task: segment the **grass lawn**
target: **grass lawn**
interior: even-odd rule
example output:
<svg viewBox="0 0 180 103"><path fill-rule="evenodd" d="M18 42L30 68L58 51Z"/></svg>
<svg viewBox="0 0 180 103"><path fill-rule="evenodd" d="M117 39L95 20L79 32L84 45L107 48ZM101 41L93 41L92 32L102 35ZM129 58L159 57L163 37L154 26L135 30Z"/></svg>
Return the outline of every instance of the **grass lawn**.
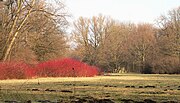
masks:
<svg viewBox="0 0 180 103"><path fill-rule="evenodd" d="M147 101L160 103L161 102L180 102L180 75L155 74L113 74L109 76L84 77L74 77L76 78L71 77L55 78L42 78L23 80L0 80L0 103L3 102L12 103L12 101L20 103L82 103L80 102L87 103L92 103L96 101L95 100L100 102L105 101L102 103L123 103L129 101L128 103L143 102Z"/></svg>

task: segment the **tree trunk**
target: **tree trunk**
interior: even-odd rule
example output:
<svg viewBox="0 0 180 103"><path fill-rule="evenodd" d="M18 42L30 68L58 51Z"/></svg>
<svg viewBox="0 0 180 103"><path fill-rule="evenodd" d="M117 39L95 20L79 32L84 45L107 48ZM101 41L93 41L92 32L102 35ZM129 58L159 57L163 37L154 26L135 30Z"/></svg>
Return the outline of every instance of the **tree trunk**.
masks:
<svg viewBox="0 0 180 103"><path fill-rule="evenodd" d="M14 34L11 40L10 39L10 44L8 45L7 43L6 47L7 45L7 49L5 49L4 56L3 54L2 60L5 61L7 60L11 50L13 46L13 44L14 44L16 39L19 34L20 29L22 28L25 22L29 16L32 10L32 8L33 7L31 7L27 14L24 18L21 23L17 29L17 30ZM19 6L18 11L20 11L21 7L21 1L22 0L18 1L18 8ZM14 24L13 27L14 26L18 23L17 22L18 17L16 17L16 18L13 24ZM14 27L11 28L13 29L10 31L10 37L13 33ZM35 1L35 0L32 1L32 6L34 5ZM7 42L9 42L8 40Z"/></svg>

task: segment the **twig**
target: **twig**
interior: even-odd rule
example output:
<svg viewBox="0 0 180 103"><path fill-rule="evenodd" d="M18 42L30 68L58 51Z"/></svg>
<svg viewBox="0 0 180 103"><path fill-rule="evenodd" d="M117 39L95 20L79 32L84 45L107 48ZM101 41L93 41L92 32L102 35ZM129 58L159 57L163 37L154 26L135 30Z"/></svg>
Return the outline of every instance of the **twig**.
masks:
<svg viewBox="0 0 180 103"><path fill-rule="evenodd" d="M72 68L73 72L74 81L73 88L73 97L75 97L75 85L76 87L75 76L76 78L75 70L76 69Z"/></svg>

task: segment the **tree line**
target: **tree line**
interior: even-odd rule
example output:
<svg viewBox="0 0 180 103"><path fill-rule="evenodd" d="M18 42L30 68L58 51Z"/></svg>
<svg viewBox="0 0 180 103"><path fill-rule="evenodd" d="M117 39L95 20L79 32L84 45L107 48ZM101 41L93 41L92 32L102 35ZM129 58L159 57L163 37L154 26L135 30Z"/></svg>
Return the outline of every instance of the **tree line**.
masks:
<svg viewBox="0 0 180 103"><path fill-rule="evenodd" d="M73 22L73 28L70 34L67 33L69 23L67 19L69 15L66 10L64 4L58 0L54 0L53 5L46 1L42 0L7 0L0 3L0 61L11 61L16 60L25 62L31 64L38 62L65 57L70 57L98 67L103 71L118 72L123 69L128 72L147 73L180 73L180 7L174 9L170 11L165 15L160 16L156 21L156 24L142 23L136 24L134 23L120 22L108 17L101 15L90 17L89 18L81 17ZM76 45L72 49L70 42Z"/></svg>

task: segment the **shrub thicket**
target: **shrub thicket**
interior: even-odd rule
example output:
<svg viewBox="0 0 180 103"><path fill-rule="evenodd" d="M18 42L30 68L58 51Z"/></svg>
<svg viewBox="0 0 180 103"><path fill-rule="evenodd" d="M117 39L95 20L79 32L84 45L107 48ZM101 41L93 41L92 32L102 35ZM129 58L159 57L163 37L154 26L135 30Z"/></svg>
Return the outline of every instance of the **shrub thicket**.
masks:
<svg viewBox="0 0 180 103"><path fill-rule="evenodd" d="M1 62L0 65L0 79L23 79L27 77L26 72L27 69L29 69L29 66L26 64L22 62Z"/></svg>
<svg viewBox="0 0 180 103"><path fill-rule="evenodd" d="M37 68L36 72L38 76L43 77L72 77L76 76L81 77L85 77L94 76L98 74L98 68L91 66L88 65L84 63L73 59L65 58L66 59L55 60L39 63L36 68Z"/></svg>
<svg viewBox="0 0 180 103"><path fill-rule="evenodd" d="M68 58L64 58L66 59L53 60L44 62L42 62L32 67L23 62L0 62L0 79L23 79L37 77L76 77L74 76L81 77L89 77L94 76L98 74L98 68L93 66L89 66L89 65L84 63L77 60L72 59Z"/></svg>

